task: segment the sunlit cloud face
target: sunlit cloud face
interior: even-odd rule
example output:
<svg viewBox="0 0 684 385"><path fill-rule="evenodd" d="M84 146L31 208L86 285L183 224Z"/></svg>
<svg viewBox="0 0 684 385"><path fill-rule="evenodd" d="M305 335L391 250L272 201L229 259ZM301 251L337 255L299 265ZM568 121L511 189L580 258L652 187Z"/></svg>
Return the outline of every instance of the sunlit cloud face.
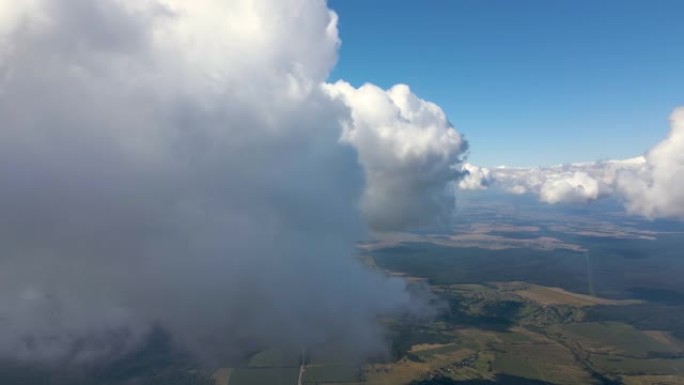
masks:
<svg viewBox="0 0 684 385"><path fill-rule="evenodd" d="M453 206L453 189L452 182L461 177L460 168L468 144L453 128L440 107L417 97L406 85L397 85L386 91L368 83L357 89L342 81L326 86L329 94L351 107L351 119L345 122L342 141L355 147L358 152L359 161L365 172L366 184L361 204L366 219L372 230L399 230L417 226L432 226L444 223L450 216Z"/></svg>
<svg viewBox="0 0 684 385"><path fill-rule="evenodd" d="M381 277L354 260L355 242L363 238L366 230L401 229L433 222L451 208L450 187L460 177L459 164L466 145L438 107L413 95L405 85L384 91L370 85L356 89L344 83L324 84L338 56L337 16L318 0L228 1L39 0L22 2L0 0L0 211L0 356L42 361L67 360L79 362L106 357L133 345L155 323L167 329L185 346L196 351L238 354L240 345L312 346L344 335L349 348L361 355L383 349L376 315L413 307L403 281ZM106 336L117 335L116 345Z"/></svg>
<svg viewBox="0 0 684 385"><path fill-rule="evenodd" d="M635 170L619 175L617 182L617 187L623 195L629 212L651 218L684 218L684 152L684 107L679 107L673 111L670 117L671 128L668 137L647 152L645 156L645 169Z"/></svg>

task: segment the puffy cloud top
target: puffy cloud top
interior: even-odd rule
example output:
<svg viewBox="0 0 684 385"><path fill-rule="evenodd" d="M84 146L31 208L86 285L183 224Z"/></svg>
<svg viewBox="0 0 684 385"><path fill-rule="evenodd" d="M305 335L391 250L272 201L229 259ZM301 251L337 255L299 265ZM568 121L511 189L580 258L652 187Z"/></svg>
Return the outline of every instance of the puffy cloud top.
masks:
<svg viewBox="0 0 684 385"><path fill-rule="evenodd" d="M616 181L619 174L629 171L643 169L645 160L642 156L631 159L599 162L581 163L576 163L559 166L531 168L517 168L501 167L489 169L483 168L481 172L472 174L475 180L470 184L497 185L505 191L514 194L522 194L529 193L537 195L540 201L551 204L562 203L585 203L612 195L616 192ZM462 189L474 189L464 183L465 179L458 185ZM478 175L486 173L486 178Z"/></svg>
<svg viewBox="0 0 684 385"><path fill-rule="evenodd" d="M541 185L539 193L542 201L547 203L570 202L584 202L597 199L599 196L599 182L595 179L585 172L575 172L558 175L554 178L550 178Z"/></svg>
<svg viewBox="0 0 684 385"><path fill-rule="evenodd" d="M394 230L414 226L433 224L436 219L444 219L450 215L453 204L453 191L449 184L460 176L459 169L467 144L451 125L442 110L435 104L418 98L406 85L397 85L386 91L368 83L357 89L345 82L341 81L326 87L330 94L351 107L351 120L346 121L342 140L357 148L360 163L365 171L366 181L362 207L371 228L377 230Z"/></svg>
<svg viewBox="0 0 684 385"><path fill-rule="evenodd" d="M486 168L482 168L466 162L463 166L464 176L460 181L458 185L459 189L464 190L482 190L487 189L492 182L491 171Z"/></svg>

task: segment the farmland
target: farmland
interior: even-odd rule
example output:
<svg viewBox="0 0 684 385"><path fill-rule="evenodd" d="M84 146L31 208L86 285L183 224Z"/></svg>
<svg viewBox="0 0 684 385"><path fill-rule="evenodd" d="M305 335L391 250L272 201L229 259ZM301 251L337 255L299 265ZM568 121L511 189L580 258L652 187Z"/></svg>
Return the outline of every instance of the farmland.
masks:
<svg viewBox="0 0 684 385"><path fill-rule="evenodd" d="M457 301L460 305L438 319L418 325L393 322L387 325L394 331L393 338L395 359L371 363L362 366L341 362L319 362L315 360L305 363L301 384L399 385L440 383L457 384L506 384L510 383L572 385L595 384L641 384L653 375L665 384L684 370L681 347L676 339L662 332L642 331L622 322L582 322L583 308L603 303L604 299L574 295L563 290L551 305L546 298L531 297L520 292L530 288L520 283L489 282L481 284L433 286L434 291L445 298ZM268 349L252 356L244 367L233 369L228 385L257 384L297 384L299 370L297 356L284 355L276 349ZM537 285L532 288L539 293L559 294L557 290ZM617 301L612 306L622 306Z"/></svg>
<svg viewBox="0 0 684 385"><path fill-rule="evenodd" d="M473 246L473 239L451 238L448 243L438 236L424 235L399 236L363 246L363 262L373 269L389 275L402 277L417 289L426 288L444 304L442 311L430 320L381 319L390 340L390 355L364 363L304 357L303 385L586 385L684 385L684 288L684 261L673 251L683 242L677 234L638 231L628 226L603 228L600 224L546 222L539 220L534 228L514 221L507 224L463 226L480 234L495 236L497 244L491 247ZM253 355L230 373L228 385L241 385L247 383L297 384L300 355L281 355L277 350L267 349ZM528 249L526 243L552 238L562 247L547 250L542 244ZM510 242L501 241L501 237L515 238Z"/></svg>

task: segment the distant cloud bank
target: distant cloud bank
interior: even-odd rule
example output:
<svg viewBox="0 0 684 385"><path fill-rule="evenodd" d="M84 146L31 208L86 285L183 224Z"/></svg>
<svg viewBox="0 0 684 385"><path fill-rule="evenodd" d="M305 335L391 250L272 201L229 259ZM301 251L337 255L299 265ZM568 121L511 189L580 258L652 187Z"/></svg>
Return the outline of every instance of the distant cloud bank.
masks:
<svg viewBox="0 0 684 385"><path fill-rule="evenodd" d="M554 167L516 168L501 167L493 168L482 168L469 164L464 165L467 175L458 183L461 190L473 190L484 189L491 185L513 194L534 194L543 202L552 204L559 203L584 203L611 196L620 199L629 213L653 219L660 218L684 218L684 107L678 107L670 116L671 127L668 137L643 155L630 159L568 164Z"/></svg>

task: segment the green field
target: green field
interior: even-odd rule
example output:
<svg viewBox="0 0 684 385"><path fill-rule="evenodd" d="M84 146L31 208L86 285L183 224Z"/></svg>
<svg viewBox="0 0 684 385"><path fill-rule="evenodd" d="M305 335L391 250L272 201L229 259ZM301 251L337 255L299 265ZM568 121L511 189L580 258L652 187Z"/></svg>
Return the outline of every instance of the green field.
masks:
<svg viewBox="0 0 684 385"><path fill-rule="evenodd" d="M572 324L560 325L551 330L558 330L563 334L579 339L579 341L588 351L618 353L629 356L638 357L645 357L652 353L677 353L680 351L675 347L665 344L650 337L631 326L620 322L588 322Z"/></svg>
<svg viewBox="0 0 684 385"><path fill-rule="evenodd" d="M495 359L493 363L493 370L498 373L518 377L558 384L570 384L579 385L591 383L590 375L575 358L571 351L559 344L541 335L527 335L520 333L501 333L497 335L499 342L491 345L495 353Z"/></svg>
<svg viewBox="0 0 684 385"><path fill-rule="evenodd" d="M526 355L521 355L514 352L506 352L498 354L494 363L493 368L496 372L532 379L536 379L543 380L545 377L543 372L535 366L542 363L540 362L536 362L533 357Z"/></svg>
<svg viewBox="0 0 684 385"><path fill-rule="evenodd" d="M327 365L323 365L307 366L304 372L302 383L305 384L310 385L326 383L354 383L360 381L360 370L357 366L342 364L329 364Z"/></svg>
<svg viewBox="0 0 684 385"><path fill-rule="evenodd" d="M251 357L248 363L248 367L253 368L278 368L299 367L301 361L299 354L285 351L284 349L272 348L260 352Z"/></svg>
<svg viewBox="0 0 684 385"><path fill-rule="evenodd" d="M590 361L598 368L602 371L610 373L638 375L673 375L684 376L684 359L643 359L627 357L622 357L611 355L594 354L590 356Z"/></svg>
<svg viewBox="0 0 684 385"><path fill-rule="evenodd" d="M299 374L299 367L295 368L240 368L233 371L230 378L229 385L296 385Z"/></svg>

